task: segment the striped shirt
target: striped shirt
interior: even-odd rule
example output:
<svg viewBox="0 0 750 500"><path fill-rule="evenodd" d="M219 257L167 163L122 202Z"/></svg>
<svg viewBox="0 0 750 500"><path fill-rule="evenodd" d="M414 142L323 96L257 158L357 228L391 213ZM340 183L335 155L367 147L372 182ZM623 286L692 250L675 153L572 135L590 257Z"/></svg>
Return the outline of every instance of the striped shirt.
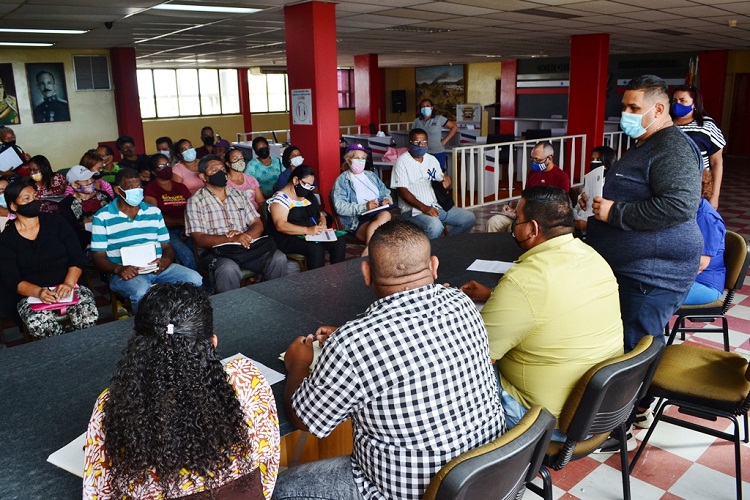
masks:
<svg viewBox="0 0 750 500"><path fill-rule="evenodd" d="M721 131L713 119L704 115L704 122L702 127L694 120L685 125L678 125L678 127L690 137L696 144L701 152L701 157L704 169L709 168L710 164L710 157L722 149L727 144Z"/></svg>
<svg viewBox="0 0 750 500"><path fill-rule="evenodd" d="M390 188L395 189L401 187L406 188L418 200L425 205L438 207L437 200L431 182L443 180L443 172L437 159L429 154L425 154L421 163L414 159L408 151L399 156L393 169ZM399 197L398 203L401 211L413 210L412 206Z"/></svg>
<svg viewBox="0 0 750 500"><path fill-rule="evenodd" d="M226 186L226 200L222 203L217 196L204 186L188 199L185 215L185 233L189 235L193 233L202 233L215 236L227 234L231 230L245 232L259 216L253 205L248 191L242 191Z"/></svg>
<svg viewBox="0 0 750 500"><path fill-rule="evenodd" d="M112 262L118 265L122 264L120 248L153 242L156 247L156 257L160 258L162 254L161 245L169 242L169 234L164 222L162 214L157 207L141 202L135 218L131 219L119 210L117 199L101 209L94 215L92 227L91 252L101 251L106 252L107 258Z"/></svg>

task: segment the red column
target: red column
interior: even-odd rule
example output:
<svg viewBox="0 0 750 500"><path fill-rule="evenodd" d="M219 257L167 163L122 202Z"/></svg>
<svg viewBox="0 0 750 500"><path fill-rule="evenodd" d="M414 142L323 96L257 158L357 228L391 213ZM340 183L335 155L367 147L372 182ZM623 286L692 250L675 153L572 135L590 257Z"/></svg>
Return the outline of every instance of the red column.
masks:
<svg viewBox="0 0 750 500"><path fill-rule="evenodd" d="M517 72L517 60L501 60L501 73L500 110L500 117L516 117L516 111ZM511 121L500 121L500 133L514 133L514 123Z"/></svg>
<svg viewBox="0 0 750 500"><path fill-rule="evenodd" d="M699 52L699 58L698 71L699 79L698 86L702 96L705 110L708 115L716 121L720 127L723 112L724 98L727 71L728 51L724 50L717 50L715 51L703 51Z"/></svg>
<svg viewBox="0 0 750 500"><path fill-rule="evenodd" d="M339 123L336 64L337 59L336 38L335 3L314 2L284 6L288 81L291 102L290 119L291 136L294 144L300 148L308 164L318 171L319 188L326 203L334 182L340 172L339 152ZM311 107L308 111L311 115L312 123L308 125L294 123L296 105L293 94L296 89L305 90L309 89L311 93Z"/></svg>
<svg viewBox="0 0 750 500"><path fill-rule="evenodd" d="M248 68L238 68L238 81L240 105L240 111L243 116L243 123L244 125L243 132L252 132L252 119L250 106Z"/></svg>
<svg viewBox="0 0 750 500"><path fill-rule="evenodd" d="M380 111L379 120L376 124L384 123L387 121L386 117L388 104L386 98L385 69L381 68L379 71L380 81L379 79L380 95ZM355 92L356 94L356 87Z"/></svg>
<svg viewBox="0 0 750 500"><path fill-rule="evenodd" d="M115 94L114 92L118 131L119 135L128 135L134 137L137 153L146 153L144 137L137 82L135 48L111 48L110 53L110 61Z"/></svg>
<svg viewBox="0 0 750 500"><path fill-rule="evenodd" d="M380 72L378 66L378 54L354 55L355 106L356 114L356 123L362 127L363 133L369 133L369 124L373 123L377 126L379 123L379 110L381 102L381 97Z"/></svg>
<svg viewBox="0 0 750 500"><path fill-rule="evenodd" d="M588 150L603 143L609 51L609 34L590 34L588 35L575 35L571 37L570 78L567 135L586 134L586 146Z"/></svg>

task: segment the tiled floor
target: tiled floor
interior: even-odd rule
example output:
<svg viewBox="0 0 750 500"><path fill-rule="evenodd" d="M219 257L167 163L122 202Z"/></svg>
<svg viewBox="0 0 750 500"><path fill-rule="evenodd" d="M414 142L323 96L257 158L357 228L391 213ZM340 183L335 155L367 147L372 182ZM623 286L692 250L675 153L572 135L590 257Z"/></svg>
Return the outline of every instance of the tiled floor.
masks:
<svg viewBox="0 0 750 500"><path fill-rule="evenodd" d="M658 499L673 500L715 500L735 498L733 443L660 422L631 478L632 498L636 500ZM572 463L561 471L553 472L554 498L566 500L601 500L622 498L618 455L591 455L583 459ZM726 163L720 210L728 228L750 239L750 199L745 192L750 184L750 169L746 168L747 159L729 159ZM736 295L735 306L728 312L731 349L750 358L750 279L746 279L744 288ZM100 308L101 322L112 321L105 287L94 277L94 286ZM742 444L743 494L750 497L750 445ZM697 333L688 337L687 341L722 349L720 334ZM478 221L475 231L485 231L486 221L498 207L490 206L476 210ZM21 343L19 331L6 328L6 340L11 339L10 346ZM360 245L347 245L347 258L358 257L362 249ZM730 429L730 423L723 421L714 424L715 428ZM635 432L636 439L647 431L639 430ZM537 498L533 493L527 492L525 498Z"/></svg>

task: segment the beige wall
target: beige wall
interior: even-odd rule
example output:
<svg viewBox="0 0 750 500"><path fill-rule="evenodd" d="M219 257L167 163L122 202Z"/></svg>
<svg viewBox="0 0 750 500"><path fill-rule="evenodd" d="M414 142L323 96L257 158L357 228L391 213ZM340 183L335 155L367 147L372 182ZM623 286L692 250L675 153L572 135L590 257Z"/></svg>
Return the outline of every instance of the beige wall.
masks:
<svg viewBox="0 0 750 500"><path fill-rule="evenodd" d="M410 122L414 120L416 116L416 111L415 72L415 68L385 68L385 85L386 119L387 122ZM406 90L406 97L407 111L403 113L392 113L391 94L392 90Z"/></svg>
<svg viewBox="0 0 750 500"><path fill-rule="evenodd" d="M109 55L107 50L63 49L0 49L0 62L12 64L21 121L21 125L11 125L16 135L18 145L31 155L41 154L47 157L55 170L69 167L78 163L83 153L89 149L95 147L99 141L115 140L117 136L117 127L115 116L114 91L76 91L72 59L72 55L99 54ZM25 63L52 63L64 63L67 94L72 121L34 124L25 69Z"/></svg>
<svg viewBox="0 0 750 500"><path fill-rule="evenodd" d="M750 51L729 51L728 56L726 82L722 121L723 129L726 135L728 135L732 109L735 77L736 73L750 73ZM746 114L746 110L735 110L740 113Z"/></svg>

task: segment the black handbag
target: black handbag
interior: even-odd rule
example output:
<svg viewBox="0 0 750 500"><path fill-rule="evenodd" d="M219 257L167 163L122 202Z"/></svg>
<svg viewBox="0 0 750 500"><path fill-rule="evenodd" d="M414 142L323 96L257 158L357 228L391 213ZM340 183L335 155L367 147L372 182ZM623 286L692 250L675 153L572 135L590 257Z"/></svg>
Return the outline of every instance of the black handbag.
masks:
<svg viewBox="0 0 750 500"><path fill-rule="evenodd" d="M450 190L444 187L442 181L431 181L432 187L436 197L438 203L443 210L447 212L448 211L455 206Z"/></svg>
<svg viewBox="0 0 750 500"><path fill-rule="evenodd" d="M237 263L241 269L246 269L258 274L262 273L268 260L277 248L275 242L271 237L267 236L254 240L248 249L243 246L238 244L226 244L214 247L210 250L214 257L221 257L230 259Z"/></svg>

